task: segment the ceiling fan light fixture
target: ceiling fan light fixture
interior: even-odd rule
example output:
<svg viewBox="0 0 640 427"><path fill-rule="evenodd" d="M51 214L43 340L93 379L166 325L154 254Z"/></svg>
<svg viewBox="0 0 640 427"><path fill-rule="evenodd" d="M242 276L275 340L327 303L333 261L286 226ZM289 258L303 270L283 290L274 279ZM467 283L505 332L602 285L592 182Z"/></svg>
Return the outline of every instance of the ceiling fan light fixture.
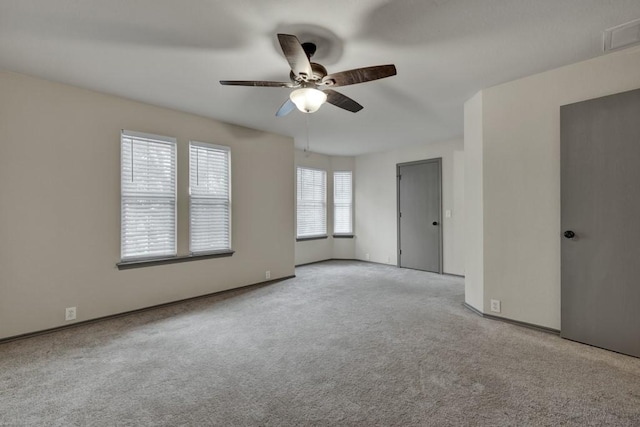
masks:
<svg viewBox="0 0 640 427"><path fill-rule="evenodd" d="M313 88L307 87L294 90L290 94L290 98L291 100L301 112L308 113L316 112L327 99L327 95L323 91Z"/></svg>

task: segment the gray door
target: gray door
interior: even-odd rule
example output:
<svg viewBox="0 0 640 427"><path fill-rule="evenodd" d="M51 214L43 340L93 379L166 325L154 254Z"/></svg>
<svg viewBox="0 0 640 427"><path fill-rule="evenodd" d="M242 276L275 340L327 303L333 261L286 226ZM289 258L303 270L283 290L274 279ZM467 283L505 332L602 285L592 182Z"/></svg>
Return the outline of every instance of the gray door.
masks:
<svg viewBox="0 0 640 427"><path fill-rule="evenodd" d="M628 92L587 101L561 107L561 222L562 228L561 261L561 337L640 357L640 90Z"/></svg>
<svg viewBox="0 0 640 427"><path fill-rule="evenodd" d="M442 266L441 253L442 249L441 202L441 158L423 161L399 164L397 168L398 182L398 265L402 267L428 271L442 273Z"/></svg>

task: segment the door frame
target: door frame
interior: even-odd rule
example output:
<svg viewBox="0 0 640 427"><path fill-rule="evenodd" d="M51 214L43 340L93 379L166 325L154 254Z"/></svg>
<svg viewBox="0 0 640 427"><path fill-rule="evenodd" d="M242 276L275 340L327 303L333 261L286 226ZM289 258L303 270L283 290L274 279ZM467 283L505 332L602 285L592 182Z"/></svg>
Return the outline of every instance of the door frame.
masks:
<svg viewBox="0 0 640 427"><path fill-rule="evenodd" d="M439 235L439 259L438 274L443 274L443 243L442 200L442 157L428 159L408 162L398 163L396 165L396 209L397 231L397 267L402 268L401 263L401 236L400 213L400 167L432 163L436 163L438 167L438 173L440 182L437 189L438 193L438 202L439 206L438 211Z"/></svg>

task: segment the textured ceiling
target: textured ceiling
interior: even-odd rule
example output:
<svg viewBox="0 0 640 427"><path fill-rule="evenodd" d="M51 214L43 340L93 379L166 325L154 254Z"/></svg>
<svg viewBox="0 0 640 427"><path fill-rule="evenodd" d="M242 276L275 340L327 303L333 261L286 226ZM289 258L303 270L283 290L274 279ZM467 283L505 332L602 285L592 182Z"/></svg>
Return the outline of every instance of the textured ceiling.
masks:
<svg viewBox="0 0 640 427"><path fill-rule="evenodd" d="M306 146L306 121L308 117L310 150L331 155L353 155L390 149L404 145L445 140L463 136L463 102L483 88L597 56L602 54L602 30L640 17L640 0L278 0L228 0L0 0L0 68L37 76L294 137L299 148ZM325 104L317 113L306 115L295 111L285 118L275 118L275 112L288 96L288 88L222 87L217 81L223 79L287 80L289 69L281 53L275 47L275 32L288 28L303 28L308 23L338 36L324 65L332 72L365 66L392 63L398 67L397 77L341 88L341 92L363 104L365 109L355 114Z"/></svg>

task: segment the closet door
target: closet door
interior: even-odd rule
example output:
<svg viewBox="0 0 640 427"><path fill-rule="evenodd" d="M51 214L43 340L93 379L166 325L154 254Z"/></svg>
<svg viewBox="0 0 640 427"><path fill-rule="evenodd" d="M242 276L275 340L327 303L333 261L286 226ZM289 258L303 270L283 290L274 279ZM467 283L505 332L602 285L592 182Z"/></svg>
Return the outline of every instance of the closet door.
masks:
<svg viewBox="0 0 640 427"><path fill-rule="evenodd" d="M640 357L640 89L619 94L582 102L561 107L561 326L561 336L573 340L623 353Z"/></svg>

